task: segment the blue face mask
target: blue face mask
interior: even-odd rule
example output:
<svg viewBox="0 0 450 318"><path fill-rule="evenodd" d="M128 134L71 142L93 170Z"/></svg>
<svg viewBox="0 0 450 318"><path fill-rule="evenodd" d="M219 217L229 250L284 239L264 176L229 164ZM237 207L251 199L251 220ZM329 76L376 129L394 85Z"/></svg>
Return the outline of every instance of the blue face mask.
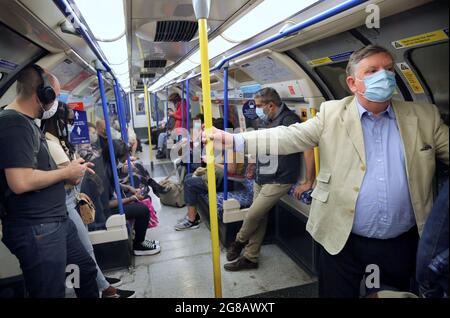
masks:
<svg viewBox="0 0 450 318"><path fill-rule="evenodd" d="M256 113L258 117L262 120L266 120L267 116L264 112L262 107L256 107Z"/></svg>
<svg viewBox="0 0 450 318"><path fill-rule="evenodd" d="M376 73L363 79L364 81L366 89L363 95L367 100L374 102L385 102L391 99L395 91L396 85L395 73L385 70L381 70Z"/></svg>

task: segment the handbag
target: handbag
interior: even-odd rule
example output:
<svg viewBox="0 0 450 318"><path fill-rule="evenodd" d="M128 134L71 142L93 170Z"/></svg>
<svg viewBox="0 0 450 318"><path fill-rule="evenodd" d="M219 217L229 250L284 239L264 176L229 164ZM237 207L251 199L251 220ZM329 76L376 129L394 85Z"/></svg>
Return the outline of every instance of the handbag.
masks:
<svg viewBox="0 0 450 318"><path fill-rule="evenodd" d="M139 203L144 205L148 208L150 216L148 226L148 228L153 228L157 226L159 222L156 212L153 206L152 201L148 198L141 201L139 201Z"/></svg>
<svg viewBox="0 0 450 318"><path fill-rule="evenodd" d="M95 206L91 199L87 194L83 193L77 193L76 196L76 208L79 213L82 220L85 225L92 224L95 220L95 211L96 213Z"/></svg>

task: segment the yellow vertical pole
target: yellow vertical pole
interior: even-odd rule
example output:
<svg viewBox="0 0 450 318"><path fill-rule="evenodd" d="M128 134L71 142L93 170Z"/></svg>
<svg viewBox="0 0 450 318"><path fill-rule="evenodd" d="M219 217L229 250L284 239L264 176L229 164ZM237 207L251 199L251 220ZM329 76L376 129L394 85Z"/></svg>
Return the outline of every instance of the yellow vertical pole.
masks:
<svg viewBox="0 0 450 318"><path fill-rule="evenodd" d="M219 241L216 186L214 155L213 142L207 138L206 150L207 162L208 186L209 205L210 215L210 221L212 248L213 262L214 282L215 298L222 298L221 278L220 257ZM201 60L203 102L204 116L206 133L209 134L212 130L212 118L211 95L209 66L208 47L207 21L204 17L198 20L199 26Z"/></svg>
<svg viewBox="0 0 450 318"><path fill-rule="evenodd" d="M145 83L144 88L145 110L148 124L148 128L149 148L149 152L150 162L152 165L153 161L153 157L151 133L151 120L149 106L149 99L148 88L146 84Z"/></svg>
<svg viewBox="0 0 450 318"><path fill-rule="evenodd" d="M319 154L319 148L315 146L314 151L315 167L316 177L318 176L320 168L320 164L319 159L320 159ZM315 108L311 108L311 110L310 110L313 117L315 117L317 113L317 110Z"/></svg>

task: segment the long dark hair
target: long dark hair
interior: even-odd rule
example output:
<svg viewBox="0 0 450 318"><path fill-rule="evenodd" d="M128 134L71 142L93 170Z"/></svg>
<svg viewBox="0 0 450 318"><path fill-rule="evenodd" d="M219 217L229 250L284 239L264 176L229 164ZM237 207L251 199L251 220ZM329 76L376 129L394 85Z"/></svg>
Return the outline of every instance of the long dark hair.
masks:
<svg viewBox="0 0 450 318"><path fill-rule="evenodd" d="M113 140L113 146L114 152L116 159L116 163L117 163L119 159L129 154L130 150L130 148L126 143L121 140L116 139L118 140ZM102 154L104 158L109 164L111 163L111 159L109 153L109 147L107 142L104 142L102 150Z"/></svg>
<svg viewBox="0 0 450 318"><path fill-rule="evenodd" d="M68 106L65 102L58 102L58 108L54 116L47 120L43 120L41 126L44 133L48 132L53 135L59 139L61 145L71 161L74 159L75 147L70 143L69 138L68 121L70 112L73 112Z"/></svg>

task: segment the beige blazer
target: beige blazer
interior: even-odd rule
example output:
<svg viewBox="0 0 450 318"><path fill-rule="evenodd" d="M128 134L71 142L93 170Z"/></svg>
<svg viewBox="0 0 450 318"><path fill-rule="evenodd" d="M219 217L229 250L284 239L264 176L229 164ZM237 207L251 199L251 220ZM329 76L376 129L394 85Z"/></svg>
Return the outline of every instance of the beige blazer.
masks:
<svg viewBox="0 0 450 318"><path fill-rule="evenodd" d="M317 185L312 194L313 199L306 231L332 255L338 254L343 248L352 230L356 203L366 170L366 164L363 132L355 98L348 97L338 101L331 101L323 103L317 116L303 123L295 124L289 127L279 127L262 131L255 131L242 134L246 142L246 150L251 153L256 151L254 145L264 140L267 150L269 150L269 139L276 142L280 155L298 152L317 146L320 152L320 172L317 178ZM417 225L421 233L433 203L432 182L435 171L435 157L449 165L449 129L441 120L437 107L433 105L393 101L392 105L395 112L404 148L409 188ZM425 145L429 145L432 149L422 150Z"/></svg>

